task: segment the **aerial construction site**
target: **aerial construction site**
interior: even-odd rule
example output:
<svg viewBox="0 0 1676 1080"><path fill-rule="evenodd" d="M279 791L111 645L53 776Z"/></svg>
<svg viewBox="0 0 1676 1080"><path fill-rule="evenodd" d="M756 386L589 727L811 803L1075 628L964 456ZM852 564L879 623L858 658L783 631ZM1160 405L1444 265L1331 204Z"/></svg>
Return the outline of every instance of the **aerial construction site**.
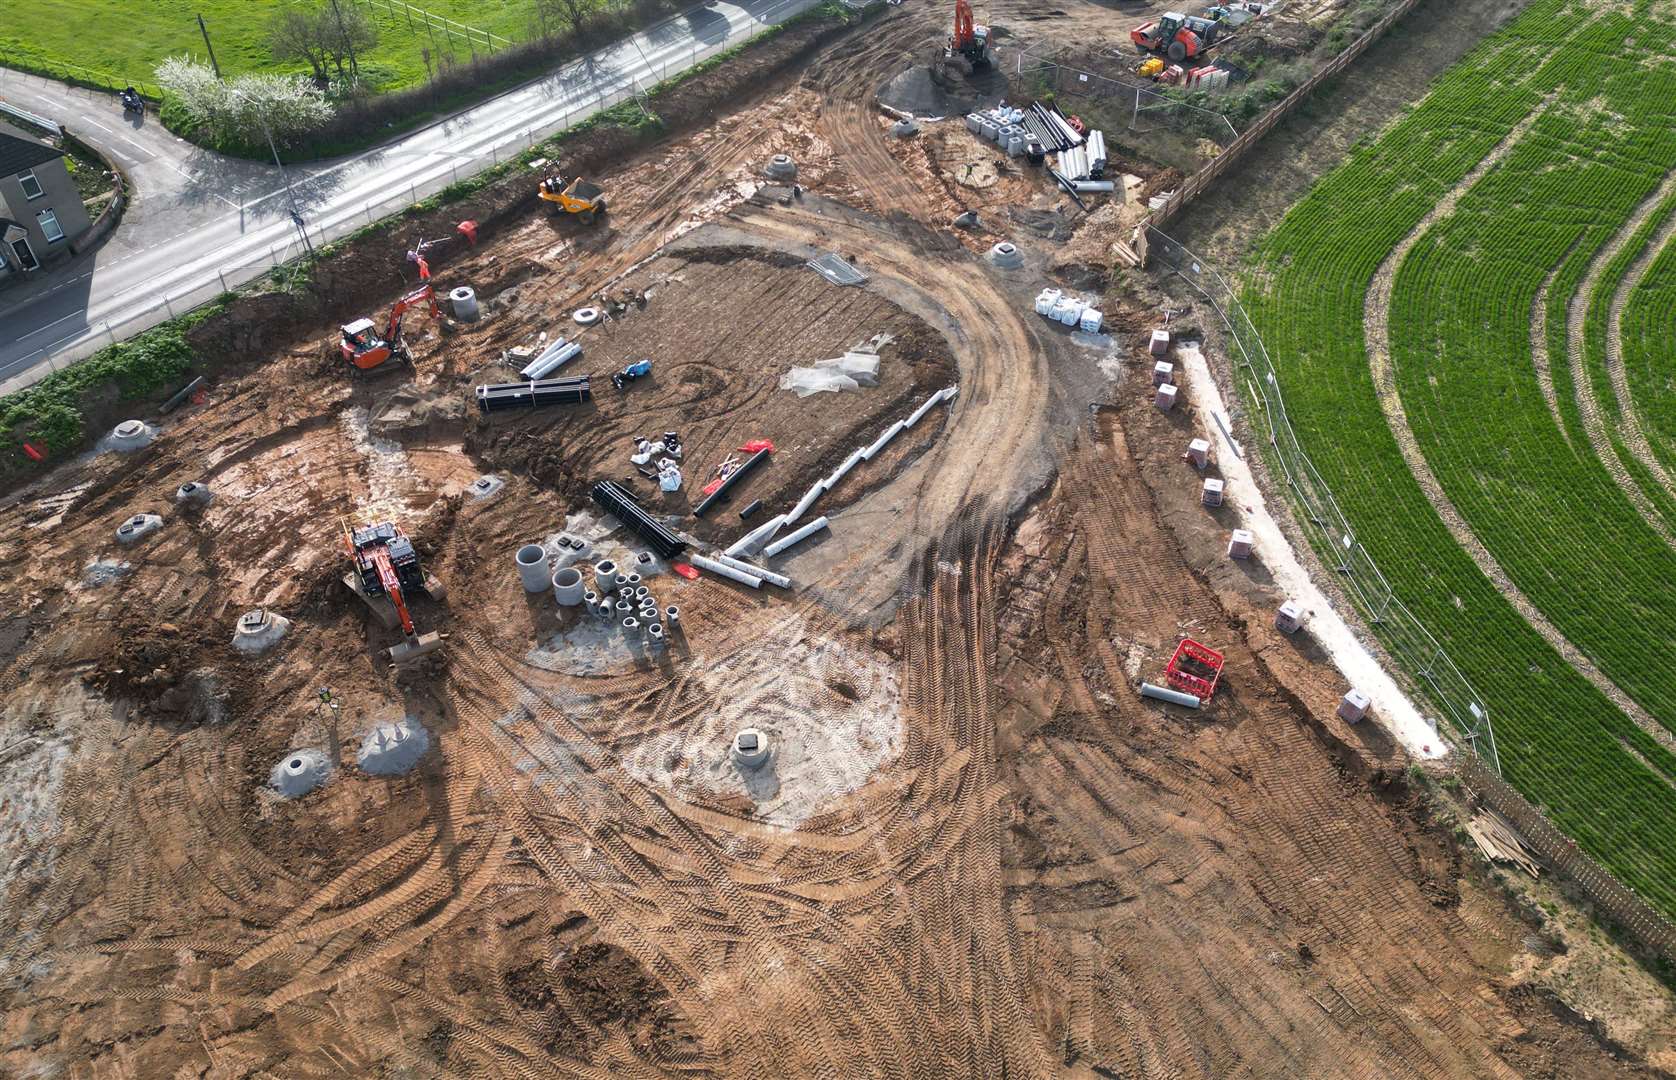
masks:
<svg viewBox="0 0 1676 1080"><path fill-rule="evenodd" d="M1155 46L1164 72L1217 37L1158 8L911 1L855 16L807 20L678 87L659 105L665 136L619 146L599 127L458 204L430 209L315 266L307 286L250 292L192 331L205 376L180 395L85 405L97 443L15 482L0 499L0 1075L24 1077L1645 1077L1676 1070L1669 989L1543 868L1488 862L1468 835L1493 828L1516 856L1520 840L1452 781L1459 740L1389 664L1293 521L1213 306L1135 252L1137 224L1218 148L1192 126L1094 126L1094 107L1026 85L1026 49L1132 69ZM1273 160L1198 196L1196 242L1226 252L1255 239L1354 139L1394 118L1463 50L1470 3L1370 55L1384 94L1346 90L1308 139L1321 161ZM1215 23L1272 51L1320 39L1347 8L1329 3Z"/></svg>

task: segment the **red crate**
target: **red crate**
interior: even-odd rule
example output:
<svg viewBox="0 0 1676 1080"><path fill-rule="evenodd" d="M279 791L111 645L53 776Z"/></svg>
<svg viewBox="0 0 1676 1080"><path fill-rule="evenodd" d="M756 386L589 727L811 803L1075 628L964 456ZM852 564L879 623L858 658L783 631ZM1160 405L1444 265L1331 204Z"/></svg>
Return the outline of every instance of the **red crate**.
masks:
<svg viewBox="0 0 1676 1080"><path fill-rule="evenodd" d="M1182 692L1197 696L1203 704L1209 702L1218 683L1224 660L1223 654L1191 639L1184 638L1178 645L1165 670L1166 678L1170 686Z"/></svg>

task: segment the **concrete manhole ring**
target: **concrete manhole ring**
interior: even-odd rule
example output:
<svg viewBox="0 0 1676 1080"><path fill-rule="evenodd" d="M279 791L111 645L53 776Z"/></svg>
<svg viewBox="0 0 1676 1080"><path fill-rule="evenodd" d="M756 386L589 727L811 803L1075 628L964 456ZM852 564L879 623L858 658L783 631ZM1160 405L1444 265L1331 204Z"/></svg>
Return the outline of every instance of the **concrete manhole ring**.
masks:
<svg viewBox="0 0 1676 1080"><path fill-rule="evenodd" d="M589 306L577 309L573 314L573 320L578 324L584 326L590 326L598 322L601 317L601 311L597 308Z"/></svg>
<svg viewBox="0 0 1676 1080"><path fill-rule="evenodd" d="M1022 253L1013 243L1004 241L994 245L989 252L990 261L997 267L1011 269L1021 267L1023 263Z"/></svg>

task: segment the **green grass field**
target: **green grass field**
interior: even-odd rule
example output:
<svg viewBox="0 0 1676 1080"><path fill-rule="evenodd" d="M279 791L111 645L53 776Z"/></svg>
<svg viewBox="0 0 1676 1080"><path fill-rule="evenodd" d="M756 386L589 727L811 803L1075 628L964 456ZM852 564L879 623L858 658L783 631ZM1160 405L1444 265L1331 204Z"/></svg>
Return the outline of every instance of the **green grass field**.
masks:
<svg viewBox="0 0 1676 1080"><path fill-rule="evenodd" d="M1568 356L1565 310L1596 257L1676 163L1676 34L1651 6L1595 7L1570 0L1538 0L1439 80L1423 103L1319 183L1264 242L1249 282L1249 309L1280 369L1297 433L1399 595L1432 630L1490 703L1505 775L1626 883L1667 912L1676 915L1676 757L1619 711L1537 635L1459 547L1410 475L1375 395L1363 333L1364 304L1374 271L1425 215L1528 116L1539 114L1520 140L1414 245L1396 272L1388 321L1398 392L1418 446L1451 502L1514 583L1571 642L1667 729L1676 722L1676 555L1614 482L1587 439L1575 397L1578 384L1606 408L1614 400L1603 363L1604 305L1661 216L1658 211L1604 270L1590 297L1584 356ZM1669 327L1672 260L1662 257L1638 290L1625 324L1626 365L1651 414L1672 418L1669 335L1635 352L1630 327ZM1557 425L1539 386L1531 345L1533 304L1548 281L1546 338L1561 417ZM1630 469L1659 515L1676 523L1676 504L1645 469Z"/></svg>
<svg viewBox="0 0 1676 1080"><path fill-rule="evenodd" d="M33 0L10 5L0 25L0 63L43 73L92 78L77 69L91 69L97 77L147 87L155 65L165 57L187 53L205 59L205 47L195 16L203 14L223 74L233 75L254 71L306 71L306 65L277 65L269 54L267 22L285 0ZM362 6L380 29L380 43L372 56L359 60L363 79L381 91L423 83L427 73L422 50L429 48L434 57L452 54L463 62L472 56L464 36L425 27L390 9L384 0L338 0L341 4ZM534 0L426 0L415 5L436 15L519 42L530 36Z"/></svg>

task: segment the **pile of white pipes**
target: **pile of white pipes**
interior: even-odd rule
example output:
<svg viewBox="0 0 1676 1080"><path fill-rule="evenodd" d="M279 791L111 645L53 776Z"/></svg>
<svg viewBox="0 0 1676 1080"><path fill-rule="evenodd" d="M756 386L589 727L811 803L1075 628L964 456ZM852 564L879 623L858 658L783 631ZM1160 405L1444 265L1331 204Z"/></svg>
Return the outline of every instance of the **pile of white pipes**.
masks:
<svg viewBox="0 0 1676 1080"><path fill-rule="evenodd" d="M529 364L520 373L524 378L534 380L544 379L549 374L571 360L581 355L582 349L580 344L561 337L543 351Z"/></svg>
<svg viewBox="0 0 1676 1080"><path fill-rule="evenodd" d="M1058 156L1058 171L1069 181L1088 181L1099 182L1103 178L1108 162L1103 132L1092 129L1083 145L1070 147L1061 151ZM1090 188L1086 190L1113 190L1108 181L1105 187Z"/></svg>

